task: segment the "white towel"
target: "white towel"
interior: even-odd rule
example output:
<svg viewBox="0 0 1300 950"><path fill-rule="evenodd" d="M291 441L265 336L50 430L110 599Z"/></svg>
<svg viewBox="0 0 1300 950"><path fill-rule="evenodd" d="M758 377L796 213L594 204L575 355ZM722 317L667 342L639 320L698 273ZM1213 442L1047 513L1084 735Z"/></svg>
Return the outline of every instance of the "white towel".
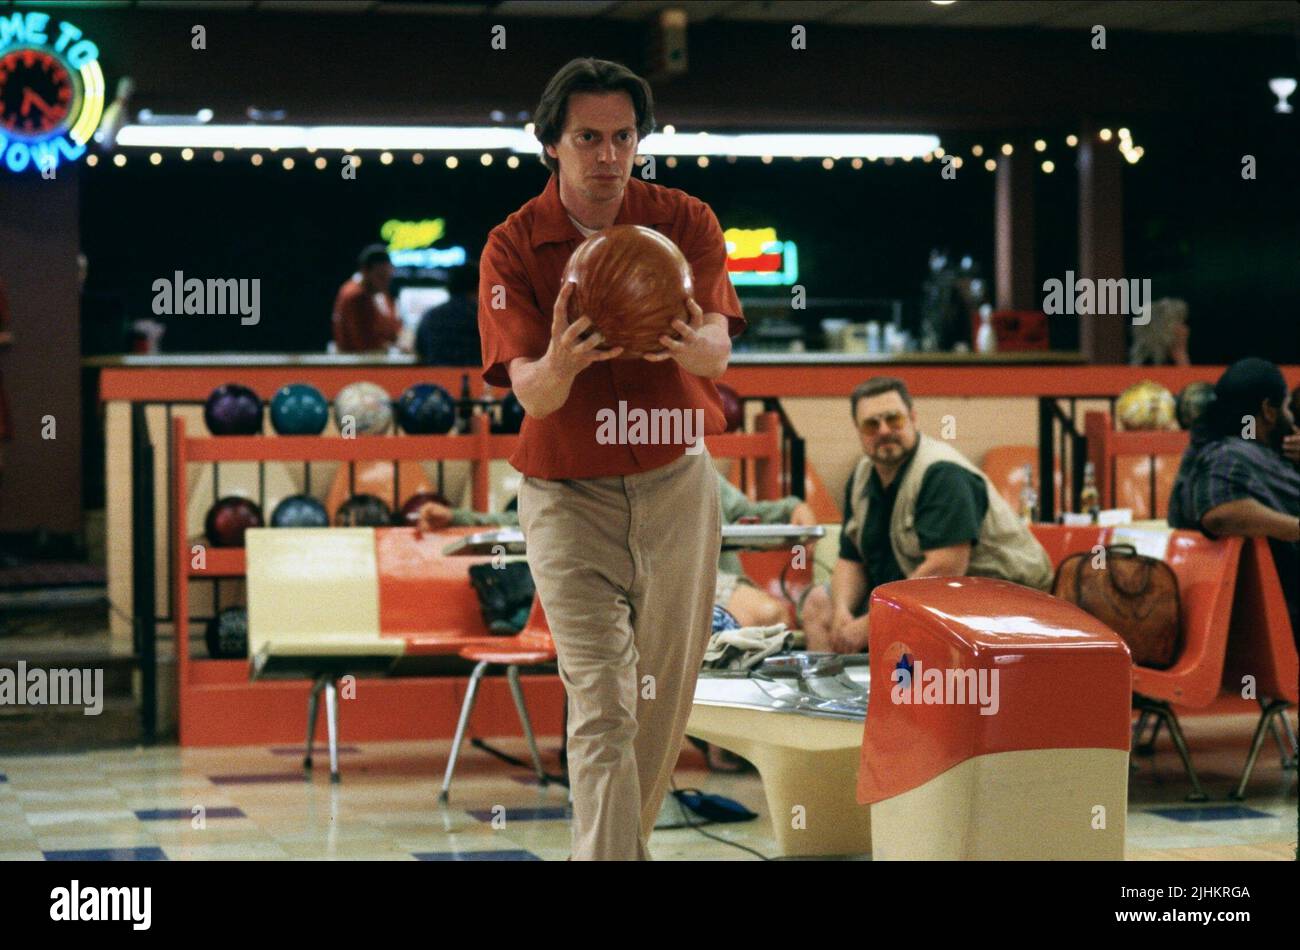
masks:
<svg viewBox="0 0 1300 950"><path fill-rule="evenodd" d="M789 647L793 638L793 632L788 630L783 622L769 626L754 626L720 631L712 634L704 655L703 667L711 669L746 670L755 667L768 657Z"/></svg>

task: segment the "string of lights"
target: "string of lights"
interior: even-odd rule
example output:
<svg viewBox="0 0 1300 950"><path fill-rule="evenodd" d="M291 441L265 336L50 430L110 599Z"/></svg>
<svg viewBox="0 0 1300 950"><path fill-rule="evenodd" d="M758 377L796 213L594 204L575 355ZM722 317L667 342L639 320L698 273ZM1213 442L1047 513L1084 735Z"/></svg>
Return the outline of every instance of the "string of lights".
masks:
<svg viewBox="0 0 1300 950"><path fill-rule="evenodd" d="M331 151L347 157L354 167L361 167L364 149L325 149L312 145L295 150L315 157L307 162L286 155L277 162L267 162L266 155L281 152L281 146L250 150L242 146L202 150L186 145L177 150L182 163L193 161L204 150L211 162L218 163L246 154L250 164L256 167L277 165L287 172L309 165L320 172L330 168L332 163L318 152ZM653 151L643 148L637 159L639 165L647 161L652 154L669 168L676 168L682 160L693 158L698 168L707 168L719 157L728 165L747 159L757 159L761 164L770 165L780 157L796 162L812 156L801 154L683 155L672 147L678 137L671 125L645 141L655 139ZM829 154L820 159L821 167L829 171L844 163L854 170L860 170L871 164L891 165L917 161L928 164L948 158L953 169L963 169L966 160L962 155L948 152L939 144L917 154L880 155L869 151L864 155ZM1099 143L1113 143L1129 165L1137 164L1145 154L1144 148L1134 143L1130 129L1103 127L1096 133ZM109 158L92 153L85 158L87 166L126 167L129 153L144 148L129 141ZM1043 156L1037 167L1044 174L1054 174L1059 161L1046 156L1049 148L1048 140L1040 137L1032 142L1033 151ZM983 159L982 166L988 172L996 171L999 160L980 143L974 143L965 148L971 158ZM164 162L164 151L176 150L166 145L148 151L147 162L156 167ZM399 160L395 150L385 149L378 152L377 161L384 166L392 166ZM409 151L405 157L416 166L437 160L420 151ZM461 166L462 157L453 153L440 156L444 166L451 171ZM478 163L484 167L492 167L499 158L491 150L479 152ZM996 149L996 153L1005 158L1014 155L1015 145L1007 140ZM501 163L511 170L521 167L520 154L509 154ZM1070 149L1078 148L1079 136L1073 133L1064 136L1063 145ZM698 143L698 137L708 137L710 133L702 132L680 137ZM531 122L521 131L531 138L533 130ZM681 151L691 152L699 149L697 144ZM932 136L911 136L916 139L938 139ZM796 140L796 134L778 137ZM845 136L845 140L865 138Z"/></svg>

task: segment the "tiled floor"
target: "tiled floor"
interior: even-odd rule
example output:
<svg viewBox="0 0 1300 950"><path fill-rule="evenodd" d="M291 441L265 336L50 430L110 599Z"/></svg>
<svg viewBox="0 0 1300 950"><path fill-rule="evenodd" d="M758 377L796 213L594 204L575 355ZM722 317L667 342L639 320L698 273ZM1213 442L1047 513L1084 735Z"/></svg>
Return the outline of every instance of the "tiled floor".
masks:
<svg viewBox="0 0 1300 950"><path fill-rule="evenodd" d="M537 787L525 773L470 747L465 750L449 806L440 806L436 799L449 742L349 744L342 749L343 783L331 785L323 753L311 778L296 769L294 748L181 749L172 747L35 756L0 756L0 860L116 859L133 860L281 859L484 860L563 860L568 854L567 794L563 786ZM1165 740L1154 758L1137 758L1131 781L1126 854L1131 860L1294 860L1297 823L1296 772L1282 772L1272 740L1262 754L1245 804L1225 800L1243 761L1253 723L1249 717L1187 718L1184 728L1213 801L1190 806L1177 757ZM758 776L709 773L693 750L682 757L676 779L678 787L698 787L739 800L761 816L752 822L709 827L711 833L769 856L777 854ZM659 860L753 860L755 856L686 828L656 831L651 848ZM503 740L497 745L512 754L525 754L520 740ZM553 766L556 741L541 743Z"/></svg>

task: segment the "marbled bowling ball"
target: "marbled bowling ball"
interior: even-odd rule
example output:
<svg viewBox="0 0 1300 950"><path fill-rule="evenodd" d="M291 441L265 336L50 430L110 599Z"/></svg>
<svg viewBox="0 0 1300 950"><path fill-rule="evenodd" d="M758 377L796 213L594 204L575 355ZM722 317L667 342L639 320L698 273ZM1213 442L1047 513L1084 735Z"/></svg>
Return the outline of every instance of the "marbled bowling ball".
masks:
<svg viewBox="0 0 1300 950"><path fill-rule="evenodd" d="M205 403L204 418L209 431L215 436L248 435L259 434L262 429L263 407L260 399L251 388L232 383L220 386L211 393Z"/></svg>
<svg viewBox="0 0 1300 950"><path fill-rule="evenodd" d="M456 402L446 389L434 383L417 383L406 389L397 402L397 420L402 430L409 434L446 434L454 428L456 421Z"/></svg>
<svg viewBox="0 0 1300 950"><path fill-rule="evenodd" d="M392 524L392 512L388 504L382 499L376 496L367 494L359 494L353 496L341 504L335 513L334 524L339 527L383 527Z"/></svg>
<svg viewBox="0 0 1300 950"><path fill-rule="evenodd" d="M650 228L636 225L617 225L592 234L571 254L562 280L576 284L568 305L568 319L571 324L586 315L604 338L601 348L625 347L620 358L635 358L662 349L659 339L662 335L677 336L671 325L676 318L690 319L685 300L694 293L691 267L678 247L667 237Z"/></svg>
<svg viewBox="0 0 1300 950"><path fill-rule="evenodd" d="M390 429L393 419L392 403L387 392L377 384L366 382L357 382L344 387L336 397L334 402L335 420L340 432L346 436L350 432L356 435L378 435L386 433Z"/></svg>
<svg viewBox="0 0 1300 950"><path fill-rule="evenodd" d="M263 526L262 512L258 505L248 499L237 496L227 496L217 501L208 511L205 522L205 534L210 544L215 547L244 547L244 532L249 528Z"/></svg>
<svg viewBox="0 0 1300 950"><path fill-rule="evenodd" d="M1189 383L1177 396L1177 416L1180 426L1184 429L1191 429L1208 406L1215 398L1214 384L1204 381Z"/></svg>
<svg viewBox="0 0 1300 950"><path fill-rule="evenodd" d="M205 640L210 656L215 659L242 659L247 657L248 649L248 619L246 607L229 607L223 609L206 623Z"/></svg>
<svg viewBox="0 0 1300 950"><path fill-rule="evenodd" d="M444 496L436 492L420 492L411 496L403 503L395 520L395 524L413 527L418 523L420 510L427 504L436 503L451 508L450 504ZM447 527L450 523L449 518L446 524L435 525L436 528Z"/></svg>
<svg viewBox="0 0 1300 950"><path fill-rule="evenodd" d="M272 398L270 406L271 421L276 433L283 435L319 435L325 428L329 419L329 405L323 394L313 386L303 383L293 383L280 388Z"/></svg>
<svg viewBox="0 0 1300 950"><path fill-rule="evenodd" d="M1153 381L1146 380L1128 387L1119 397L1115 406L1120 430L1162 430L1172 428L1176 418L1176 403L1173 395L1167 388Z"/></svg>
<svg viewBox="0 0 1300 950"><path fill-rule="evenodd" d="M328 527L330 523L329 515L324 505L313 497L305 495L294 495L285 498L277 504L272 513L270 525L274 528L307 528Z"/></svg>

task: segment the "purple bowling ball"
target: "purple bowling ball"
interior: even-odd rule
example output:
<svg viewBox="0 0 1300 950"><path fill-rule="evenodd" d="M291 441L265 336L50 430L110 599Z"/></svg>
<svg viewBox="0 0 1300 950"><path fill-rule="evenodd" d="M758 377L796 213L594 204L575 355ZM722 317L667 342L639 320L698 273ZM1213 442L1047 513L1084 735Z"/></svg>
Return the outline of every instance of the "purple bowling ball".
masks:
<svg viewBox="0 0 1300 950"><path fill-rule="evenodd" d="M242 385L232 383L220 386L212 392L205 403L204 416L209 431L215 436L240 435L254 435L262 432L263 403L254 391Z"/></svg>

